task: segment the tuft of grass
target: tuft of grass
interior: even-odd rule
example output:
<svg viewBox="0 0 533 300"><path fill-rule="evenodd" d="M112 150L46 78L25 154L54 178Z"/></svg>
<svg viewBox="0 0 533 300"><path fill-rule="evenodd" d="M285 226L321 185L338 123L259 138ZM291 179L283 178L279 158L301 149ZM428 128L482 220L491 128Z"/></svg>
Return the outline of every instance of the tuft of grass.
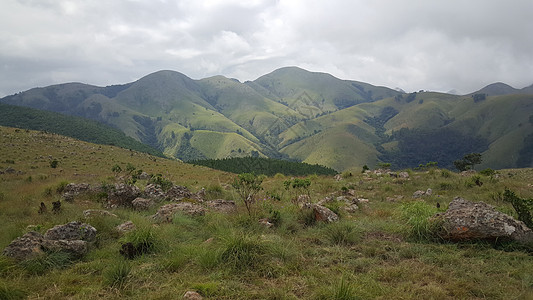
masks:
<svg viewBox="0 0 533 300"><path fill-rule="evenodd" d="M121 240L125 243L132 243L135 248L142 254L147 254L155 252L160 249L162 245L162 241L160 240L151 226L141 225L134 230L126 234Z"/></svg>
<svg viewBox="0 0 533 300"><path fill-rule="evenodd" d="M1 283L0 286L0 299L3 300L12 300L25 299L27 296L27 292L17 288L9 285L5 283Z"/></svg>
<svg viewBox="0 0 533 300"><path fill-rule="evenodd" d="M116 263L111 265L104 273L104 283L108 286L115 288L122 288L127 282L129 278L132 268L128 261L124 260L125 259L121 259Z"/></svg>
<svg viewBox="0 0 533 300"><path fill-rule="evenodd" d="M344 276L343 276L340 281L335 287L333 291L332 298L332 299L339 300L353 300L357 299L356 294L355 288L348 282L347 281Z"/></svg>
<svg viewBox="0 0 533 300"><path fill-rule="evenodd" d="M61 269L66 267L73 262L73 258L71 254L64 252L50 252L35 258L25 260L20 263L24 270L30 274L35 275L42 275L53 269Z"/></svg>
<svg viewBox="0 0 533 300"><path fill-rule="evenodd" d="M352 245L356 243L362 239L362 235L356 225L352 222L345 221L341 221L336 223L330 224L325 228L324 233L327 240L332 244L341 246Z"/></svg>
<svg viewBox="0 0 533 300"><path fill-rule="evenodd" d="M227 266L236 271L253 270L265 263L268 253L268 248L267 244L256 236L245 233L234 233L224 238L224 245L223 250L220 256L221 261L225 263Z"/></svg>
<svg viewBox="0 0 533 300"><path fill-rule="evenodd" d="M414 202L406 203L401 206L401 217L406 222L408 235L415 240L421 241L426 240L432 240L436 238L440 225L438 222L431 219L438 211L438 209L432 205L422 201L416 201Z"/></svg>

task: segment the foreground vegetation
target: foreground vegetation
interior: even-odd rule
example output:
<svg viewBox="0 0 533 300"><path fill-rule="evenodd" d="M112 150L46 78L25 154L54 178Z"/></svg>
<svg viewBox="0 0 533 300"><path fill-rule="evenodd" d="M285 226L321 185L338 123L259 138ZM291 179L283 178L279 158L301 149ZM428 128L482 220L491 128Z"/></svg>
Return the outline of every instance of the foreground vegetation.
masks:
<svg viewBox="0 0 533 300"><path fill-rule="evenodd" d="M61 253L50 253L43 258L18 263L0 255L0 299L168 299L181 298L186 291L196 291L207 299L528 299L533 298L533 258L528 249L510 244L466 243L447 243L436 239L426 218L444 210L455 196L491 203L499 210L517 217L511 204L503 201L506 188L522 198L532 198L533 169L502 170L464 176L442 169L408 170L409 178L399 178L356 170L345 172L339 182L331 176L311 176L299 180L281 175L262 178L256 200L247 208L239 196L237 175L154 157L111 146L99 146L51 134L0 127L0 171L10 168L16 171L0 175L0 249L5 248L12 240L30 230L44 232L55 225L79 219L98 229L97 241L85 257L75 260ZM175 215L170 223L155 223L150 217L158 208L140 212L124 208L112 209L114 215L85 219L82 210L103 207L101 195L83 195L70 202L64 202L61 213L38 213L39 202L49 203L60 198L58 192L68 182L108 185L122 179L112 170L116 164L124 171L132 166L189 188L193 193L205 187L206 199L224 199L237 201L237 211L233 213L209 212L202 216ZM344 201L330 201L325 205L341 216L338 222L329 224L314 222L308 211L300 209L294 198L307 193L313 203L332 195L341 196L352 190L359 199L365 199L357 210L348 213ZM146 253L133 259L126 259L118 252L125 241L150 245ZM138 229L124 235L115 232L115 225L132 220ZM412 198L414 191L433 189L433 194L419 199ZM267 218L273 225L270 229L259 224L261 218ZM149 181L137 180L136 185L144 187ZM53 160L57 160L56 168L50 167ZM294 182L311 182L296 186Z"/></svg>

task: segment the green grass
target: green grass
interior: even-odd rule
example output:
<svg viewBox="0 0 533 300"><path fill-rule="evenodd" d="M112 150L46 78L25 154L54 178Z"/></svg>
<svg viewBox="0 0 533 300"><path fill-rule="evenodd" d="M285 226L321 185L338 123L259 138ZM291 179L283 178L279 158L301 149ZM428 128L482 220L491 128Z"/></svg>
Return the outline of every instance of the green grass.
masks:
<svg viewBox="0 0 533 300"><path fill-rule="evenodd" d="M165 299L179 297L189 290L197 291L207 299L525 299L533 297L532 258L527 248L510 245L493 245L486 243L446 243L434 238L435 228L428 218L436 212L443 212L456 195L474 201L484 201L507 213L515 214L512 205L501 200L506 186L522 198L532 198L533 169L498 170L491 176L479 175L484 184L480 186L470 184L475 178L439 169L409 170L410 180L360 173L360 168L338 182L330 176L312 176L309 191L313 204L327 197L342 195L348 188L354 190L357 197L370 200L353 213L344 211L344 201L334 201L327 205L340 213L340 221L330 224L314 222L312 212L302 210L291 201L293 193L284 189L283 182L291 178L279 174L265 179L251 218L242 203L237 200L237 211L232 213L209 212L199 218L177 213L170 223L154 223L150 217L157 209L139 212L124 208L110 210L116 215L83 219L84 209L104 209L105 203L90 195L80 195L72 203L64 202L62 213L38 214L37 209L41 201L49 205L61 196L55 191L70 182L95 184L112 183L116 180L110 166L117 164L124 168L129 163L149 173L159 174L175 183L189 187L194 192L204 188L212 199L238 200L230 184L234 175L206 168L149 156L110 146L98 146L53 135L0 127L0 143L11 146L0 149L1 165L8 165L25 174L0 174L0 250L32 228L42 233L56 225L80 219L98 228L97 241L83 258L75 260L53 253L20 264L0 255L0 299L44 298L49 299L124 299ZM151 245L150 252L130 260L124 259L119 252L123 242ZM137 230L122 235L114 230L115 226L129 220L137 226ZM279 223L271 228L260 226L258 219L275 217ZM413 191L433 189L433 195L412 199ZM49 168L49 155L60 161L57 169ZM140 180L136 183L142 188L148 181Z"/></svg>

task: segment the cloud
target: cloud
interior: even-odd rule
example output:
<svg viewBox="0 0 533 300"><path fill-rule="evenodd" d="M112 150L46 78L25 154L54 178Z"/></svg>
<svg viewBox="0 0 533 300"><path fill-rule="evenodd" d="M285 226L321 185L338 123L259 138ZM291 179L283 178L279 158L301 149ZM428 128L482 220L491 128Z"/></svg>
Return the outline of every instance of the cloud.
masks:
<svg viewBox="0 0 533 300"><path fill-rule="evenodd" d="M532 1L475 0L397 1L390 0L360 1L281 0L229 1L118 0L98 1L68 0L6 0L0 13L0 95L10 94L37 86L73 81L104 85L129 82L160 69L173 69L196 79L219 74L244 80L252 80L279 67L294 65L314 71L328 72L338 77L405 89L411 91L420 89L445 91L453 89L467 93L499 80L520 88L533 83L533 34Z"/></svg>

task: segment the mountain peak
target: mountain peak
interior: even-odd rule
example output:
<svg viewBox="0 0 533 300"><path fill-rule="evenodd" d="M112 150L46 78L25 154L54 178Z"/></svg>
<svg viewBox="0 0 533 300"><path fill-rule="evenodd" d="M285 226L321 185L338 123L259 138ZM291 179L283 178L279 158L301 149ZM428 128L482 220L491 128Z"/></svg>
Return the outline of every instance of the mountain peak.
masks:
<svg viewBox="0 0 533 300"><path fill-rule="evenodd" d="M474 94L478 94L482 93L491 96L504 95L517 93L519 91L511 86L501 82L497 82L488 85L478 91L473 93Z"/></svg>

